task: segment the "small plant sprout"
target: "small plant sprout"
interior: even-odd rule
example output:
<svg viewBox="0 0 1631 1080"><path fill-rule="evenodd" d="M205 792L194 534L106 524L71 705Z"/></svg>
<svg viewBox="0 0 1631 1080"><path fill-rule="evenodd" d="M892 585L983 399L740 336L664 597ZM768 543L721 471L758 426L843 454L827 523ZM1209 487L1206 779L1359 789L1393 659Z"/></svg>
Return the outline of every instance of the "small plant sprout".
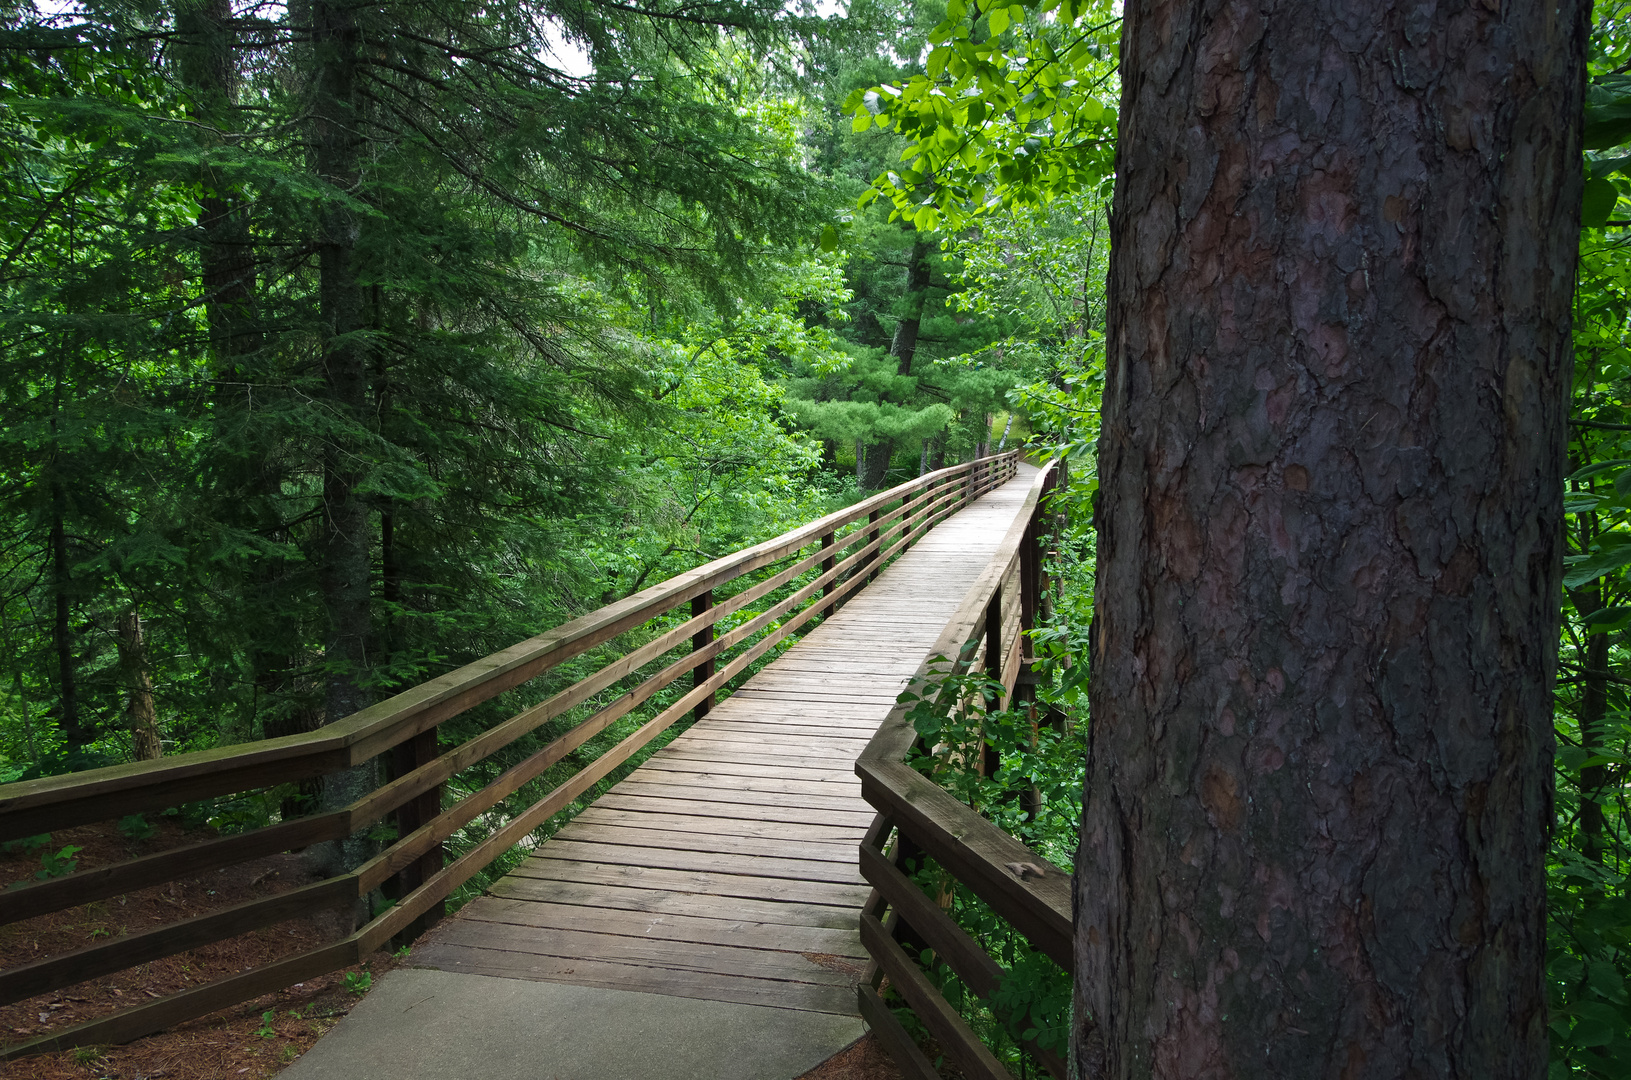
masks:
<svg viewBox="0 0 1631 1080"><path fill-rule="evenodd" d="M0 845L0 849L9 854L20 852L25 855L31 855L48 845L51 841L52 837L50 833L45 833L6 842Z"/></svg>
<svg viewBox="0 0 1631 1080"><path fill-rule="evenodd" d="M371 987L372 977L371 973L364 971L359 972L346 972L345 977L345 987L347 991L355 995L360 996L367 992Z"/></svg>
<svg viewBox="0 0 1631 1080"><path fill-rule="evenodd" d="M122 817L118 823L119 830L126 839L138 842L147 840L154 834L155 830L154 826L146 820L144 815L138 813Z"/></svg>
<svg viewBox="0 0 1631 1080"><path fill-rule="evenodd" d="M56 853L44 852L41 856L42 869L36 872L34 876L39 881L64 876L74 871L78 864L77 855L83 848L75 845L66 845Z"/></svg>

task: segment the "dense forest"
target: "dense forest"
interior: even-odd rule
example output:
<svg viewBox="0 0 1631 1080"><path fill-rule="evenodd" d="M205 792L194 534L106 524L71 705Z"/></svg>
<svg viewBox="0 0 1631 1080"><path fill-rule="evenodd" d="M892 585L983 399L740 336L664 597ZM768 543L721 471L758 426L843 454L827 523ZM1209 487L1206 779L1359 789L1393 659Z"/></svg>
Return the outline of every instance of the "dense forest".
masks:
<svg viewBox="0 0 1631 1080"><path fill-rule="evenodd" d="M958 0L859 0L838 13L759 0L342 3L135 2L5 6L0 60L0 782L303 732L696 565L934 468L1019 445L1069 458L1071 485L1055 501L1069 521L1048 568L1062 588L1036 639L1046 704L1069 721L1049 740L1004 745L1002 768L958 787L975 806L1008 806L991 787L1043 791L1047 810L1001 820L1057 863L1070 865L1082 812L1099 447L1122 40L1121 5L1090 0L975 7ZM1631 1076L1631 361L1631 31L1624 2L1595 4L1585 116L1585 191L1573 312L1574 356L1555 724L1555 801L1547 879L1551 1076ZM1062 1050L1070 1022L1056 970L1011 941L1003 948L1030 996L1005 1018L967 1006L994 1044L1018 1061L1017 1031L1038 1026ZM368 776L200 812L224 830L347 800ZM958 913L987 940L1008 933L972 907Z"/></svg>

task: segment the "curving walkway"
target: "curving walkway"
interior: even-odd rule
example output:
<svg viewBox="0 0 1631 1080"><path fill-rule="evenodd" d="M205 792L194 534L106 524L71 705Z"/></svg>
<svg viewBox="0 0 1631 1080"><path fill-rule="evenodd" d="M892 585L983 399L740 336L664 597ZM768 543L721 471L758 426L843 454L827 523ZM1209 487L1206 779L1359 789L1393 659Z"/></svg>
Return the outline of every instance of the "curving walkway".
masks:
<svg viewBox="0 0 1631 1080"><path fill-rule="evenodd" d="M1013 522L1036 470L1023 464L1015 479L938 525L836 613L616 786L479 899L421 939L409 970L394 971L327 1037L283 1075L295 1080L382 1075L410 1078L475 1069L485 1077L627 1080L695 1077L788 1080L861 1034L854 988L866 959L857 933L858 913L869 891L857 870L857 844L873 817L853 770L854 759L889 710Z"/></svg>

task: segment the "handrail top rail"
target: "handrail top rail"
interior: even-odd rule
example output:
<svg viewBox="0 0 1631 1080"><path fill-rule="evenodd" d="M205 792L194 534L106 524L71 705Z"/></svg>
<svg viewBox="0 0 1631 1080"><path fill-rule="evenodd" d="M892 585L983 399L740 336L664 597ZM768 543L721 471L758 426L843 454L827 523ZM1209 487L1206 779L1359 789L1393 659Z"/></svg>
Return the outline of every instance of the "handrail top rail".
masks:
<svg viewBox="0 0 1631 1080"><path fill-rule="evenodd" d="M154 761L139 761L0 785L0 814L85 797L91 788L110 794L159 782L178 781L215 771L229 763L234 768L265 766L293 758L334 757L335 768L343 767L355 746L385 739L394 729L409 728L401 737L412 735L527 680L701 594L780 559L832 531L936 483L1021 454L1018 448L927 473L770 539L713 560L385 699L313 731L175 755Z"/></svg>
<svg viewBox="0 0 1631 1080"><path fill-rule="evenodd" d="M908 717L912 704L898 701L859 755L854 768L869 802L939 860L964 865L965 873L955 875L1012 922L1040 949L1068 968L1071 917L1070 872L1055 865L900 760L918 736ZM1050 459L1036 475L1012 526L907 685L916 690L937 673L958 669L963 647L983 623L988 606L1019 553L1039 501L1058 474L1061 458ZM1026 873L1015 872L1015 866L1029 867Z"/></svg>
<svg viewBox="0 0 1631 1080"><path fill-rule="evenodd" d="M984 618L985 609L1022 543L1035 508L1057 472L1061 459L1056 457L1047 461L1038 472L1015 519L984 569L971 585L942 632L909 681L908 686L916 689L937 672L936 656L955 664L960 650ZM858 762L882 760L897 761L916 738L915 729L904 721L911 705L903 702L896 704L858 756Z"/></svg>

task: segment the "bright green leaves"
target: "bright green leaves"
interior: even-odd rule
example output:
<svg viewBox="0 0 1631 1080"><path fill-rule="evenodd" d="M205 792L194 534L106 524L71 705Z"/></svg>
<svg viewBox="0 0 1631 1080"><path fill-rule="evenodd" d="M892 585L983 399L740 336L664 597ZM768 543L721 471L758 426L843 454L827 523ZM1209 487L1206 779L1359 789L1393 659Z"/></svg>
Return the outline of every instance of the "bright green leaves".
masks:
<svg viewBox="0 0 1631 1080"><path fill-rule="evenodd" d="M1585 114L1584 147L1587 151L1600 151L1620 146L1631 141L1631 75L1604 75L1593 80L1589 88Z"/></svg>
<svg viewBox="0 0 1631 1080"><path fill-rule="evenodd" d="M1621 195L1615 183L1606 176L1597 176L1587 180L1584 186L1581 217L1582 227L1594 228L1606 226Z"/></svg>
<svg viewBox="0 0 1631 1080"><path fill-rule="evenodd" d="M1565 589L1575 590L1605 575L1616 573L1631 564L1631 522L1626 519L1631 506L1631 458L1611 458L1585 466L1568 477L1573 489L1565 495L1564 508L1568 515L1591 515L1597 529L1586 550L1565 557ZM1592 612L1580 612L1593 627Z"/></svg>
<svg viewBox="0 0 1631 1080"><path fill-rule="evenodd" d="M1018 4L973 13L961 0L952 0L945 21L930 34L925 71L899 86L881 86L852 94L845 104L857 132L891 124L908 142L900 157L910 167L880 173L861 204L886 195L893 205L891 220L904 219L920 230L960 227L973 218L997 209L1041 205L1093 185L1111 173L1117 116L1104 100L1114 88L1118 19L1103 2L1054 4L1044 0L1033 13ZM982 19L988 36L976 41ZM1045 17L1057 6L1057 18Z"/></svg>
<svg viewBox="0 0 1631 1080"><path fill-rule="evenodd" d="M1610 74L1596 77L1589 86L1584 123L1584 148L1588 152L1581 218L1582 228L1600 228L1609 225L1614 218L1614 210L1622 194L1621 185L1631 181L1631 156L1623 153L1631 138L1631 76Z"/></svg>

